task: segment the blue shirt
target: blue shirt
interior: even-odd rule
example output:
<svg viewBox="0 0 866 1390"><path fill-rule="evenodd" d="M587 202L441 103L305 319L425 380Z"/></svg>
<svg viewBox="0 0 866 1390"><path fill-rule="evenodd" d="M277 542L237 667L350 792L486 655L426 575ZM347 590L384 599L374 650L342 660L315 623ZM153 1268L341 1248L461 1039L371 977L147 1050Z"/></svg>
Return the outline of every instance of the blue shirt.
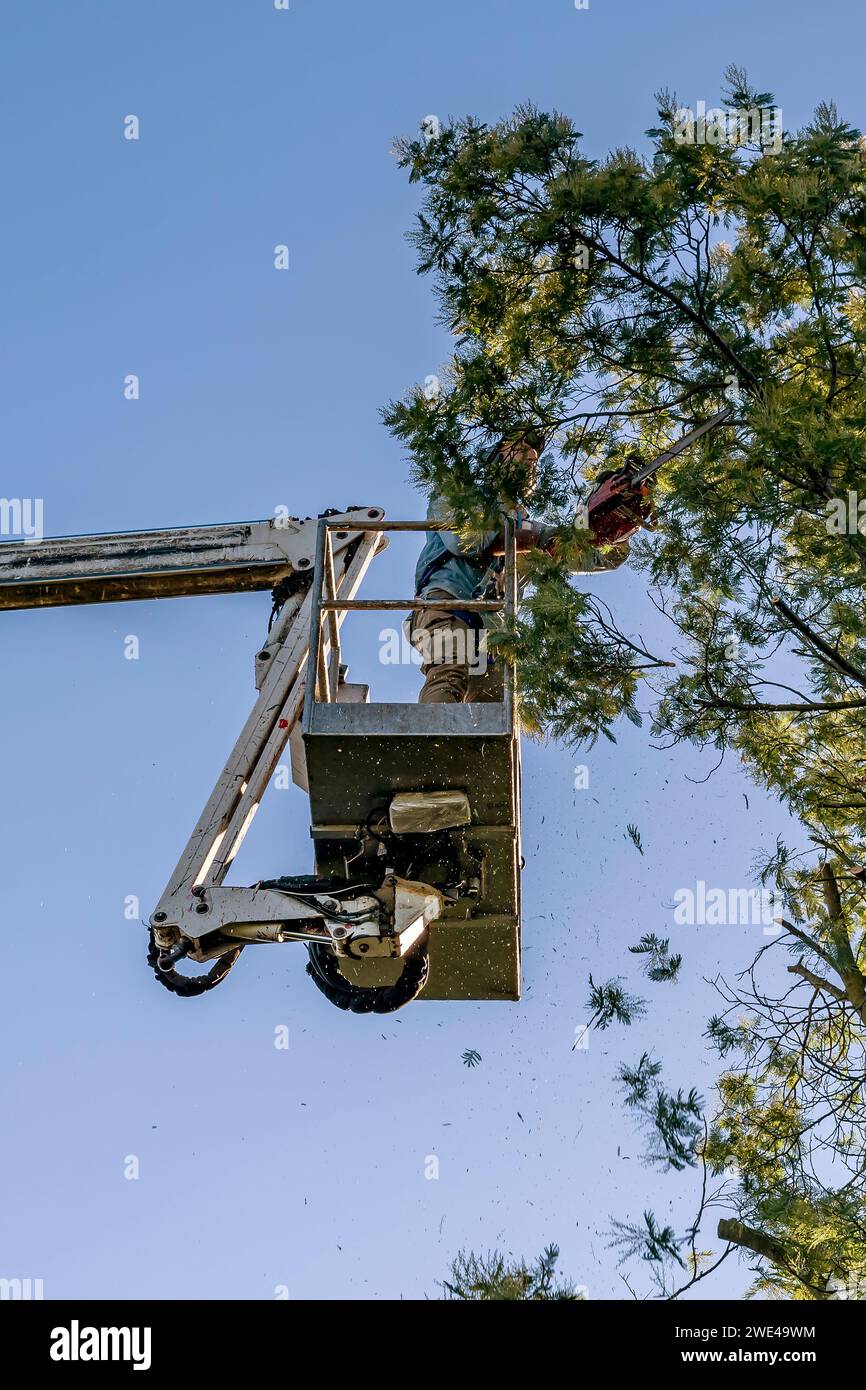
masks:
<svg viewBox="0 0 866 1390"><path fill-rule="evenodd" d="M432 589L444 590L457 598L474 598L495 558L490 549L500 532L496 531L487 532L476 545L464 545L453 531L432 531L425 533L425 544L419 557L415 573L415 594L423 598ZM426 516L432 520L448 520L447 506L439 495L432 494Z"/></svg>

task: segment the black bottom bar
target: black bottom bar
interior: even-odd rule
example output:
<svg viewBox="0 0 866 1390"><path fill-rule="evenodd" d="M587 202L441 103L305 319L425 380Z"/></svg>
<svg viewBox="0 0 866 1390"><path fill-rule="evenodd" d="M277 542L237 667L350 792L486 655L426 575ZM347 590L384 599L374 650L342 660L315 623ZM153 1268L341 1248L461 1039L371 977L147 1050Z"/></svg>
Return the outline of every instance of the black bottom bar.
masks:
<svg viewBox="0 0 866 1390"><path fill-rule="evenodd" d="M306 1302L296 1300L265 1302L0 1302L0 1326L6 1363L16 1366L16 1384L26 1380L31 1372L98 1377L100 1370L119 1375L194 1371L200 1386L202 1374L217 1373L222 1384L235 1374L247 1381L271 1369L290 1381L330 1367L328 1379L340 1371L333 1359L333 1344L311 1335L310 1322L329 1325L353 1365L401 1366L406 1377L421 1357L426 1380L441 1348L443 1375L458 1382L474 1364L489 1382L499 1360L522 1346L521 1362L541 1368L560 1350L564 1361L579 1379L632 1370L653 1376L679 1369L698 1382L714 1367L756 1369L766 1376L804 1366L825 1376L850 1364L851 1349L862 1344L863 1302L612 1302L560 1303L558 1309L508 1314L508 1326L490 1326L503 1313L436 1301ZM443 1322L456 1331L457 1339L436 1337ZM502 1367L513 1380L514 1364Z"/></svg>

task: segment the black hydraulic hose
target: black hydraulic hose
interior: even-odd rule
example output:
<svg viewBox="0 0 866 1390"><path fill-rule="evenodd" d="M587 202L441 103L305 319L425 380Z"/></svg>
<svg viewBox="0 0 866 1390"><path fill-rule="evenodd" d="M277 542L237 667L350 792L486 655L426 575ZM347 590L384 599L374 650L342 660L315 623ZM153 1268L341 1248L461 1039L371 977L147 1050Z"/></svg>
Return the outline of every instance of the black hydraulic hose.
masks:
<svg viewBox="0 0 866 1390"><path fill-rule="evenodd" d="M243 949L242 945L232 949L216 959L208 971L196 976L185 976L171 968L164 970L159 967L160 949L156 942L153 929L150 929L147 961L160 984L178 997L195 997L211 990L224 980L237 961Z"/></svg>
<svg viewBox="0 0 866 1390"><path fill-rule="evenodd" d="M416 947L405 959L402 974L393 985L368 987L357 986L346 979L339 970L337 959L329 947L316 943L307 945L310 958L306 970L319 989L332 1004L343 1010L355 1013L385 1014L398 1010L414 1000L426 985L429 973L429 957L424 947Z"/></svg>

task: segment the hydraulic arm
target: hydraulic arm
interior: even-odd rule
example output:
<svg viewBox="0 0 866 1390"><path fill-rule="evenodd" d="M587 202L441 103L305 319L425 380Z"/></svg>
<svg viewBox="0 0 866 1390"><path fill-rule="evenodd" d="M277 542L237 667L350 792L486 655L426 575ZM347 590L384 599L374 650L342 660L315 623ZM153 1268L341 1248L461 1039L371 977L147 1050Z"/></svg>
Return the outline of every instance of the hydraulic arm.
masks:
<svg viewBox="0 0 866 1390"><path fill-rule="evenodd" d="M437 892L392 875L371 891L346 883L320 892L316 881L279 880L253 888L221 886L298 721L303 704L311 613L311 595L318 520L288 518L272 521L53 539L0 545L0 609L16 609L272 589L276 616L256 660L257 699L151 919L152 955L165 983L184 994L196 994L222 979L246 943L298 940L325 947L335 956L401 958L422 936L441 906ZM331 514L333 579L336 595L352 600L377 550L388 543L379 531L365 532L359 526L382 520L381 509L360 508ZM189 978L173 970L182 958L218 962L207 975ZM338 629L345 613L333 614L330 624Z"/></svg>

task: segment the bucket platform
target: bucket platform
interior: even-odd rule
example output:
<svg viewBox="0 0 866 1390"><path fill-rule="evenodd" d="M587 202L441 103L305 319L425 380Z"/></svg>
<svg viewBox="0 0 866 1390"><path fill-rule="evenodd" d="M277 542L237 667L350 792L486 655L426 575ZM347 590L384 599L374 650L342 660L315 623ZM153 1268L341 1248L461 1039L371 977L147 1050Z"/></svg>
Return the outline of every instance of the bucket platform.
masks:
<svg viewBox="0 0 866 1390"><path fill-rule="evenodd" d="M368 702L341 698L338 612L354 609L423 608L423 600L339 601L329 583L329 519L321 520L312 595L309 669L317 674L308 682L301 728L305 756L317 876L358 879L386 864L402 876L428 883L446 892L446 908L429 929L429 978L420 1000L518 1000L520 993L520 751L514 711L512 670L506 668L503 701L439 705ZM431 832L395 835L388 825L388 809L396 793L464 792L468 801L469 823ZM512 609L515 588L514 537L506 532L506 593L503 600L454 603L459 609ZM384 983L389 962L370 962L354 966L354 984ZM427 530L431 523L382 523L376 529Z"/></svg>

